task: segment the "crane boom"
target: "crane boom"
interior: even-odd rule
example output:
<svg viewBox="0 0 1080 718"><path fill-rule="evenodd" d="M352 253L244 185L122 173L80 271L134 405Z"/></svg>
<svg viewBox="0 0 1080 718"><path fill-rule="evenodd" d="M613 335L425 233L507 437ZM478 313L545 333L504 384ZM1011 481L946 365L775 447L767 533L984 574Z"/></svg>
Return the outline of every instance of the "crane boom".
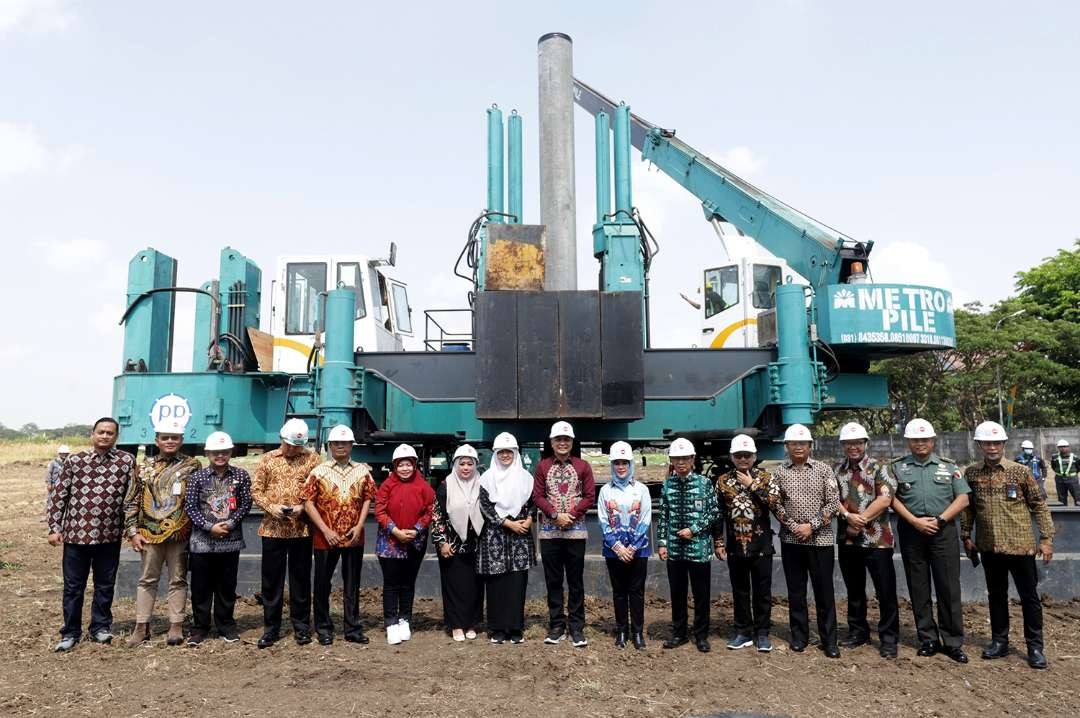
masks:
<svg viewBox="0 0 1080 718"><path fill-rule="evenodd" d="M873 242L860 243L784 203L733 173L676 137L674 130L666 130L631 112L631 144L641 152L643 157L681 185L701 201L707 219L717 218L732 224L777 256L784 258L791 268L817 287L841 282L845 258L865 261ZM580 80L574 79L574 99L577 104L594 116L602 112L613 115L618 105L612 100Z"/></svg>

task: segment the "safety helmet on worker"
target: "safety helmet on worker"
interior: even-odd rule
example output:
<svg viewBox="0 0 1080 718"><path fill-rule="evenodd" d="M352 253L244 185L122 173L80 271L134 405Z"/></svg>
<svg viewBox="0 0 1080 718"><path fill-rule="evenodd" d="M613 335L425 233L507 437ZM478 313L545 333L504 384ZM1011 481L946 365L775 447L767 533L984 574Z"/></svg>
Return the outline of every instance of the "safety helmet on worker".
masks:
<svg viewBox="0 0 1080 718"><path fill-rule="evenodd" d="M186 423L187 422L175 417L164 417L155 422L153 427L155 434L178 435L182 435L185 433Z"/></svg>
<svg viewBox="0 0 1080 718"><path fill-rule="evenodd" d="M869 436L865 428L860 424L856 422L849 422L842 427L840 431L839 438L840 442L858 440L869 440Z"/></svg>
<svg viewBox="0 0 1080 718"><path fill-rule="evenodd" d="M69 446L65 444L60 444L57 449L57 455L63 455L70 454L71 450ZM1061 444L1059 441L1059 447Z"/></svg>
<svg viewBox="0 0 1080 718"><path fill-rule="evenodd" d="M929 421L919 418L915 418L908 422L905 427L903 438L908 439L917 439L934 438L937 436L934 427Z"/></svg>
<svg viewBox="0 0 1080 718"><path fill-rule="evenodd" d="M234 444L229 434L223 431L215 431L208 435L205 441L204 447L204 451L222 451L234 449Z"/></svg>
<svg viewBox="0 0 1080 718"><path fill-rule="evenodd" d="M976 428L974 434L974 440L979 442L986 441L1006 441L1008 437L1004 429L999 423L991 421L986 421L979 424Z"/></svg>
<svg viewBox="0 0 1080 718"><path fill-rule="evenodd" d="M688 440L684 438L677 438L670 444L668 451L668 457L671 458L696 456L696 452L692 443Z"/></svg>
<svg viewBox="0 0 1080 718"><path fill-rule="evenodd" d="M1070 447L1070 442L1064 439L1061 439L1056 442L1056 447L1059 448L1066 447Z"/></svg>
<svg viewBox="0 0 1080 718"><path fill-rule="evenodd" d="M415 462L419 459L416 451L410 444L400 444L394 451L392 457L392 463L396 464L399 460L410 459Z"/></svg>
<svg viewBox="0 0 1080 718"><path fill-rule="evenodd" d="M730 449L730 454L741 453L746 453L757 454L756 444L752 438L745 434L739 434L732 438Z"/></svg>
<svg viewBox="0 0 1080 718"><path fill-rule="evenodd" d="M572 439L575 438L574 430L571 424L565 421L557 421L552 426L549 434L549 438L552 439L562 436L568 437Z"/></svg>
<svg viewBox="0 0 1080 718"><path fill-rule="evenodd" d="M309 428L306 422L298 418L294 418L286 421L280 430L279 435L284 443L294 446L305 446L308 440L308 436Z"/></svg>
<svg viewBox="0 0 1080 718"><path fill-rule="evenodd" d="M633 450L630 444L624 441L617 441L612 444L609 450L609 461L613 462L617 460L621 460L633 462Z"/></svg>
<svg viewBox="0 0 1080 718"><path fill-rule="evenodd" d="M327 442L342 442L355 443L355 436L350 426L339 424L331 429L327 438Z"/></svg>
<svg viewBox="0 0 1080 718"><path fill-rule="evenodd" d="M460 458L470 458L475 461L478 460L478 454L475 448L468 444L462 444L455 452L452 459L455 461Z"/></svg>
<svg viewBox="0 0 1080 718"><path fill-rule="evenodd" d="M1021 449L1028 450L1034 450L1034 443L1029 440L1024 440L1021 444Z"/></svg>
<svg viewBox="0 0 1080 718"><path fill-rule="evenodd" d="M799 424L793 424L786 429L783 439L784 443L791 442L812 442L813 440L810 430L805 425Z"/></svg>
<svg viewBox="0 0 1080 718"><path fill-rule="evenodd" d="M518 443L514 435L508 432L502 432L496 436L493 442L493 450L497 452L501 450L518 450L519 448Z"/></svg>

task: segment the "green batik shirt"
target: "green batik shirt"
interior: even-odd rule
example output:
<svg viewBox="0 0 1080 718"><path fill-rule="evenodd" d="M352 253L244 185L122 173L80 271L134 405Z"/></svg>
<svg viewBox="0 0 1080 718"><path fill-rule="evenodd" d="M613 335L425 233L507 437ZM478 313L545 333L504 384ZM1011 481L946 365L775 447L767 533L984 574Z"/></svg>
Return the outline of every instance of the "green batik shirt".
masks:
<svg viewBox="0 0 1080 718"><path fill-rule="evenodd" d="M715 488L704 476L692 472L683 479L672 473L662 486L657 512L656 533L658 548L667 548L669 560L683 560L695 562L707 562L711 560L713 552L712 527L718 516ZM682 528L689 528L693 535L690 539L684 539L676 535Z"/></svg>

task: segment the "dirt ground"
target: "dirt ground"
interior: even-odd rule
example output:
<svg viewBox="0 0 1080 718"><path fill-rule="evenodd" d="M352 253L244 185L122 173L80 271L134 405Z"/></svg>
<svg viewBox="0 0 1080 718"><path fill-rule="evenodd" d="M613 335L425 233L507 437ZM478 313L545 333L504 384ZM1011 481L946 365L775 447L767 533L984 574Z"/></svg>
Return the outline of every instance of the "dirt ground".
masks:
<svg viewBox="0 0 1080 718"><path fill-rule="evenodd" d="M0 464L0 656L0 715L77 716L234 716L319 714L341 716L513 716L522 714L592 716L703 716L732 710L795 716L1047 716L1076 715L1080 669L1080 601L1046 603L1046 647L1051 671L1030 671L1020 654L989 663L977 658L989 632L985 607L973 605L964 610L971 664L962 667L941 656L916 658L910 607L902 606L903 641L898 661L882 660L873 646L845 652L840 660L830 660L814 649L797 655L787 649L787 608L778 600L773 613L775 650L770 654L723 650L731 625L730 596L719 596L712 602L714 652L704 656L689 646L667 652L659 646L669 631L668 605L655 599L647 605L647 651L617 650L610 639L613 622L610 602L590 598L587 607L589 648L543 645L545 608L538 602L530 602L526 644L493 646L482 639L456 645L442 631L440 602L420 600L412 640L397 647L386 646L378 626L378 592L365 592L362 603L372 643L297 646L288 639L263 652L254 645L261 632L261 609L249 598L237 605L244 642L232 646L215 639L199 648L165 647L160 618L151 645L129 651L120 645L133 626L133 601L119 599L114 606L116 645L81 644L66 655L51 654L61 620L60 550L47 545L42 517L43 463ZM1013 606L1014 644L1021 645L1019 607ZM334 610L340 626L340 603Z"/></svg>

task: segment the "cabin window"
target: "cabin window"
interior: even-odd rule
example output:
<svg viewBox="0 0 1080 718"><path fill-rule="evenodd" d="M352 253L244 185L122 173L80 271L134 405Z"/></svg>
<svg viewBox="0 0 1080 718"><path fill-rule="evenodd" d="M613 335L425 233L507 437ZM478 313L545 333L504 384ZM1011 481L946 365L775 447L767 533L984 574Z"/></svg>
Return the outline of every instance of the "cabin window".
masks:
<svg viewBox="0 0 1080 718"><path fill-rule="evenodd" d="M286 270L286 334L314 334L317 327L319 308L319 295L326 291L327 273L326 263L320 262L310 263L288 263Z"/></svg>
<svg viewBox="0 0 1080 718"><path fill-rule="evenodd" d="M354 319L363 319L366 315L366 306L362 283L362 275L361 264L354 262L339 263L337 267L337 287L353 289L356 295L354 313Z"/></svg>
<svg viewBox="0 0 1080 718"><path fill-rule="evenodd" d="M773 265L754 264L753 269L753 281L752 302L754 307L760 309L770 309L775 307L776 286L781 283L781 268Z"/></svg>
<svg viewBox="0 0 1080 718"><path fill-rule="evenodd" d="M393 299L393 305L395 320L397 331L403 334L412 334L411 314L411 310L408 303L407 291L405 285L393 281L391 284Z"/></svg>
<svg viewBox="0 0 1080 718"><path fill-rule="evenodd" d="M739 300L738 271L738 265L705 270L704 277L705 318L709 318L738 304Z"/></svg>

